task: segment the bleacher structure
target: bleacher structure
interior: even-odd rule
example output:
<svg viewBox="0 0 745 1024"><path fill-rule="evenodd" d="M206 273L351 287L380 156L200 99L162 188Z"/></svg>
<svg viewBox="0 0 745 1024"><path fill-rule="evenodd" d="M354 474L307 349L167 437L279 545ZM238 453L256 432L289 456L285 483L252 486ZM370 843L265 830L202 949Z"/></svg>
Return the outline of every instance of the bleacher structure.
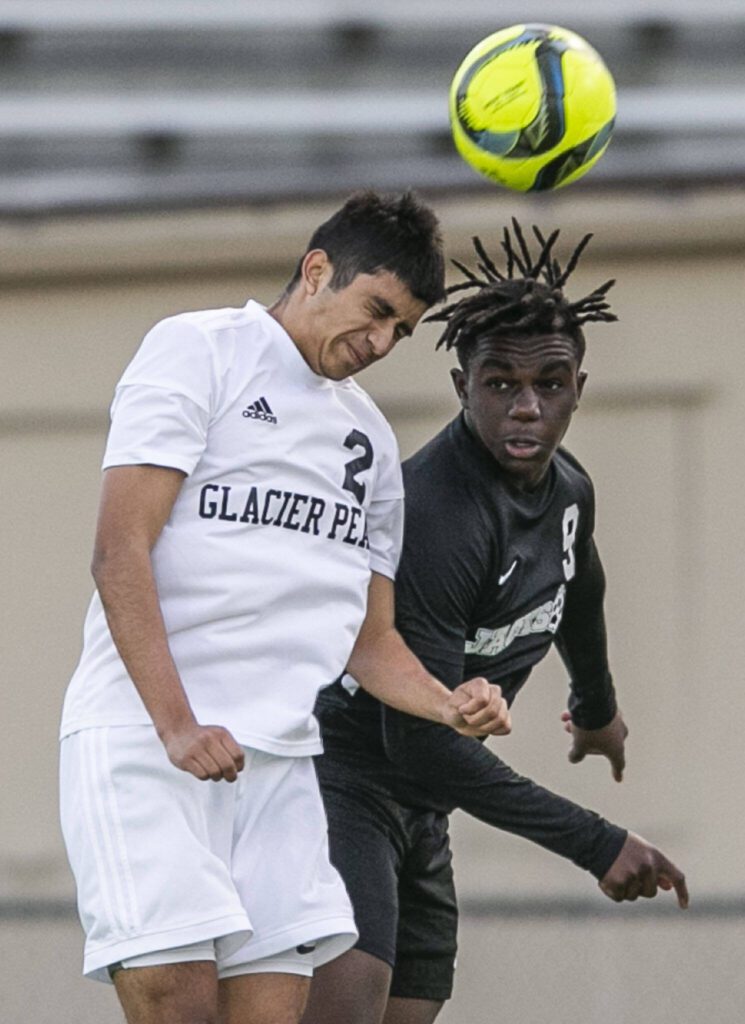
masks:
<svg viewBox="0 0 745 1024"><path fill-rule="evenodd" d="M717 0L707 5L686 0L633 0L525 3L476 0L345 0L191 0L0 0L0 216L19 216L269 202L328 196L360 186L476 191L493 187L462 163L449 140L447 86L462 57L483 36L505 25L528 20L560 23L581 33L603 54L619 85L619 109L615 135L606 157L578 187L595 190L617 185L652 189L745 181L745 3Z"/></svg>

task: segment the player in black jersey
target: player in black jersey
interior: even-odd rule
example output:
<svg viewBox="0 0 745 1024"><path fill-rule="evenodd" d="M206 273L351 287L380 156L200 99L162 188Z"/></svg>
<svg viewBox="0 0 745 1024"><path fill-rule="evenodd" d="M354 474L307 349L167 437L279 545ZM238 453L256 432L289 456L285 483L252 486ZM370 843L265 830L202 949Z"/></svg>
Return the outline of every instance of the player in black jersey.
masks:
<svg viewBox="0 0 745 1024"><path fill-rule="evenodd" d="M429 670L451 687L476 674L500 685L509 703L554 642L570 674L571 693L564 725L572 737L571 762L597 752L609 758L614 778L621 781L627 730L617 706L608 665L603 604L605 579L593 538L594 502L592 482L577 461L560 445L583 390L584 322L615 319L605 299L610 281L575 303L562 290L590 236L584 238L563 270L552 254L558 231L547 239L535 228L539 254L534 258L516 221L504 234L507 269L501 272L475 238L480 276L457 263L467 279L449 290L471 292L431 318L447 321L440 343L456 350L460 366L451 372L463 413L404 464L406 516L404 549L396 583L396 626ZM684 875L651 844L517 774L479 741L380 705L347 676L322 692L317 707L326 752L317 765L329 820L332 859L344 878L354 906L360 939L356 948L317 971L303 1024L430 1024L451 992L456 940L457 915L446 815L457 806L486 822L533 840L593 873L604 893L618 902L674 888L681 908L688 904Z"/></svg>

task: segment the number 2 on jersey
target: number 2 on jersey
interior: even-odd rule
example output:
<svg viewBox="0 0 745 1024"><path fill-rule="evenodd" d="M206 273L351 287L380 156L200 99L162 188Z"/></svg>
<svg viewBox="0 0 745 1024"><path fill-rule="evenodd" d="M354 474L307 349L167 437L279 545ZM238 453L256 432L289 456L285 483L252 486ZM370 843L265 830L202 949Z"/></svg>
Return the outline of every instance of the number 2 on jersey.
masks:
<svg viewBox="0 0 745 1024"><path fill-rule="evenodd" d="M575 546L579 516L578 504L572 504L564 509L562 526L564 558L562 560L564 575L567 582L573 578L576 570L575 557Z"/></svg>
<svg viewBox="0 0 745 1024"><path fill-rule="evenodd" d="M367 435L354 428L344 440L344 446L351 450L359 447L363 448L363 454L345 464L345 477L342 487L354 494L361 506L367 490L364 483L355 478L358 474L370 468L373 461L373 447Z"/></svg>

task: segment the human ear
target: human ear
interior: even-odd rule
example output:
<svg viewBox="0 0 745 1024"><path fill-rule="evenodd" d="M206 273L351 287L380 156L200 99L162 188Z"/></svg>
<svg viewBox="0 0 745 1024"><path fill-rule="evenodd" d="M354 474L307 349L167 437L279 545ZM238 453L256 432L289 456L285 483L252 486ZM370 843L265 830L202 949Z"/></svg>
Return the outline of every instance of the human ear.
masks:
<svg viewBox="0 0 745 1024"><path fill-rule="evenodd" d="M463 369L457 367L450 370L450 375L457 395L462 407L465 411L469 406L468 400L467 377Z"/></svg>
<svg viewBox="0 0 745 1024"><path fill-rule="evenodd" d="M303 258L301 265L301 278L307 293L313 295L320 291L333 274L333 267L325 251L321 249L309 250Z"/></svg>
<svg viewBox="0 0 745 1024"><path fill-rule="evenodd" d="M583 393L584 388L587 377L587 371L580 371L577 376L577 402L574 408L576 408Z"/></svg>

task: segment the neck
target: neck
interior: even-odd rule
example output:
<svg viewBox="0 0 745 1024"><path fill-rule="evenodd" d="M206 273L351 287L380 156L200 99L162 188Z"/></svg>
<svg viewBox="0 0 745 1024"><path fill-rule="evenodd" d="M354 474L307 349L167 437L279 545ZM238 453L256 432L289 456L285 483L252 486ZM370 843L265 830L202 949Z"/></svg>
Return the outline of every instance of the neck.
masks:
<svg viewBox="0 0 745 1024"><path fill-rule="evenodd" d="M283 292L272 305L267 307L266 311L285 331L311 370L315 373L320 372L310 359L308 353L313 351L306 343L307 336L302 329L303 319L299 314L293 301L293 293Z"/></svg>
<svg viewBox="0 0 745 1024"><path fill-rule="evenodd" d="M267 313L273 317L279 324L287 330L286 321L286 313L289 302L289 295L284 291L275 301L274 303L266 308Z"/></svg>

